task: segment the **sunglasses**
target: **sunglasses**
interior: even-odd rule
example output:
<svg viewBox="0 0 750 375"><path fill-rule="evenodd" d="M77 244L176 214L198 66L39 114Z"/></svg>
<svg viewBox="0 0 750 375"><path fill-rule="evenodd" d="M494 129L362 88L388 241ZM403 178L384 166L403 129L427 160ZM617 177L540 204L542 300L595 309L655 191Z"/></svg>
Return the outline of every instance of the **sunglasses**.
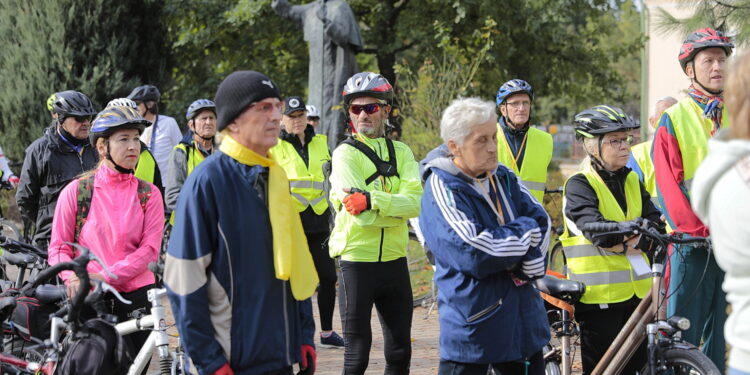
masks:
<svg viewBox="0 0 750 375"><path fill-rule="evenodd" d="M354 104L349 107L350 112L355 115L359 115L363 110L366 114L371 115L379 111L384 104L376 103L369 103L371 104L358 105Z"/></svg>
<svg viewBox="0 0 750 375"><path fill-rule="evenodd" d="M69 116L75 119L78 123L82 123L89 122L92 120L92 116Z"/></svg>

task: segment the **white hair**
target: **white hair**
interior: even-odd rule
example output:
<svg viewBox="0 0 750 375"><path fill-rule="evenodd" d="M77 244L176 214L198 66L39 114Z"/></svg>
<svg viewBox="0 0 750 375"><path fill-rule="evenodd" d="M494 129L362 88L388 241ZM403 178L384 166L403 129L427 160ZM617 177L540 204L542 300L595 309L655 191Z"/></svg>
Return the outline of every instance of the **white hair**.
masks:
<svg viewBox="0 0 750 375"><path fill-rule="evenodd" d="M457 145L461 146L473 127L479 125L483 124L491 120L497 120L494 103L477 98L459 98L453 100L451 104L444 110L440 124L440 131L442 139L447 144L448 140L453 140Z"/></svg>

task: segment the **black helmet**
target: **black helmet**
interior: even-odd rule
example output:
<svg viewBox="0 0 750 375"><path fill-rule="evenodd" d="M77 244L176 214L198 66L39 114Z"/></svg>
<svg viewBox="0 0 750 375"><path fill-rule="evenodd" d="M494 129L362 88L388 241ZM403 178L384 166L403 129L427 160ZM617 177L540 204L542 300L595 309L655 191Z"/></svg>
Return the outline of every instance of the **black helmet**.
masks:
<svg viewBox="0 0 750 375"><path fill-rule="evenodd" d="M577 136L589 138L613 132L632 130L641 127L635 123L631 117L627 115L619 108L606 105L599 105L580 112L575 116L574 125Z"/></svg>
<svg viewBox="0 0 750 375"><path fill-rule="evenodd" d="M158 102L160 98L160 93L157 87L150 85L143 85L135 88L133 90L127 97L128 98L135 101L147 102L148 101L154 101Z"/></svg>
<svg viewBox="0 0 750 375"><path fill-rule="evenodd" d="M698 53L703 49L716 47L723 48L728 56L732 53L734 46L730 38L720 31L715 30L711 28L705 28L694 31L688 36L681 46L678 59L683 70L685 73L687 63L693 60Z"/></svg>
<svg viewBox="0 0 750 375"><path fill-rule="evenodd" d="M61 121L68 117L77 116L91 116L96 115L97 111L95 110L92 102L87 96L80 92L72 90L55 93L55 98L51 105L53 113L56 113Z"/></svg>
<svg viewBox="0 0 750 375"><path fill-rule="evenodd" d="M189 120L193 119L198 113L205 109L212 110L216 115L216 106L214 102L210 100L206 99L198 99L190 104L187 110L186 115L186 119Z"/></svg>
<svg viewBox="0 0 750 375"><path fill-rule="evenodd" d="M347 108L355 98L362 97L373 97L390 103L393 97L393 88L386 78L379 74L370 72L363 72L355 74L349 78L344 87L342 94L344 98L344 103Z"/></svg>
<svg viewBox="0 0 750 375"><path fill-rule="evenodd" d="M115 130L126 129L137 129L140 135L146 126L151 124L139 114L136 109L128 106L109 106L99 113L94 120L89 135L91 145L95 146L98 138L109 137Z"/></svg>

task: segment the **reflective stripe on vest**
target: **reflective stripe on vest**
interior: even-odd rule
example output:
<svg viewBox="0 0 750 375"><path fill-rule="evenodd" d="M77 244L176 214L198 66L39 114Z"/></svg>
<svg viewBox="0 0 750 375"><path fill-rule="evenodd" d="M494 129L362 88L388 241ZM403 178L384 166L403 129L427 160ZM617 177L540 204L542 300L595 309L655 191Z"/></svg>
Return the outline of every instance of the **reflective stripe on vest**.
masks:
<svg viewBox="0 0 750 375"><path fill-rule="evenodd" d="M155 178L156 168L156 162L153 156L149 150L145 149L141 151L134 173L135 177L148 182L153 183Z"/></svg>
<svg viewBox="0 0 750 375"><path fill-rule="evenodd" d="M635 295L641 298L651 289L651 275L647 274L640 277L634 273L629 261L625 255L606 251L595 246L582 235L571 236L566 224L565 233L560 237L567 261L568 277L572 280L580 281L586 284L586 291L581 300L584 304L606 304L626 301ZM590 167L579 173L584 175L589 183L596 193L599 203L599 211L605 219L615 221L623 221L632 220L642 215L642 201L639 178L634 172L630 172L626 178L625 185L625 193L627 205L627 213L623 212L620 206L600 176ZM644 253L643 258L648 263L647 258Z"/></svg>
<svg viewBox="0 0 750 375"><path fill-rule="evenodd" d="M501 126L498 124L498 161L514 171L522 183L539 202L543 202L544 191L547 179L547 169L552 158L553 148L552 136L544 131L531 127L528 130L528 136L525 147L526 151L524 155L520 172L517 167L508 143Z"/></svg>
<svg viewBox="0 0 750 375"><path fill-rule="evenodd" d="M323 165L331 159L328 149L326 138L320 135L315 135L308 145L308 166L305 165L304 161L291 143L281 140L270 151L279 164L285 171L289 180L291 194L294 198L296 208L300 213L310 206L317 215L323 214L328 208L328 202L325 195L325 177L323 173Z"/></svg>
<svg viewBox="0 0 750 375"><path fill-rule="evenodd" d="M692 180L697 169L708 153L708 140L712 137L711 132L714 126L711 119L704 117L703 111L700 107L692 98L688 97L680 101L675 105L666 110L665 113L669 115L679 147L682 158L684 177L684 186L687 190L689 196ZM722 115L721 128L725 128L729 125L728 118L728 111L724 109Z"/></svg>

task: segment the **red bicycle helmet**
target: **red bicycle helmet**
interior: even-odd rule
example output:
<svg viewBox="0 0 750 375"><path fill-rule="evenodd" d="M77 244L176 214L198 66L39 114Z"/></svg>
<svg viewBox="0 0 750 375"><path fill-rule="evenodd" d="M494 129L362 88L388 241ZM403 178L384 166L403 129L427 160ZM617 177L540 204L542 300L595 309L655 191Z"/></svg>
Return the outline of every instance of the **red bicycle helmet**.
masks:
<svg viewBox="0 0 750 375"><path fill-rule="evenodd" d="M735 47L730 38L720 31L710 28L704 28L695 31L688 35L687 39L683 43L680 49L678 58L684 73L688 62L692 61L699 52L704 49L717 47L722 48L726 51L727 57L731 54L734 47Z"/></svg>

